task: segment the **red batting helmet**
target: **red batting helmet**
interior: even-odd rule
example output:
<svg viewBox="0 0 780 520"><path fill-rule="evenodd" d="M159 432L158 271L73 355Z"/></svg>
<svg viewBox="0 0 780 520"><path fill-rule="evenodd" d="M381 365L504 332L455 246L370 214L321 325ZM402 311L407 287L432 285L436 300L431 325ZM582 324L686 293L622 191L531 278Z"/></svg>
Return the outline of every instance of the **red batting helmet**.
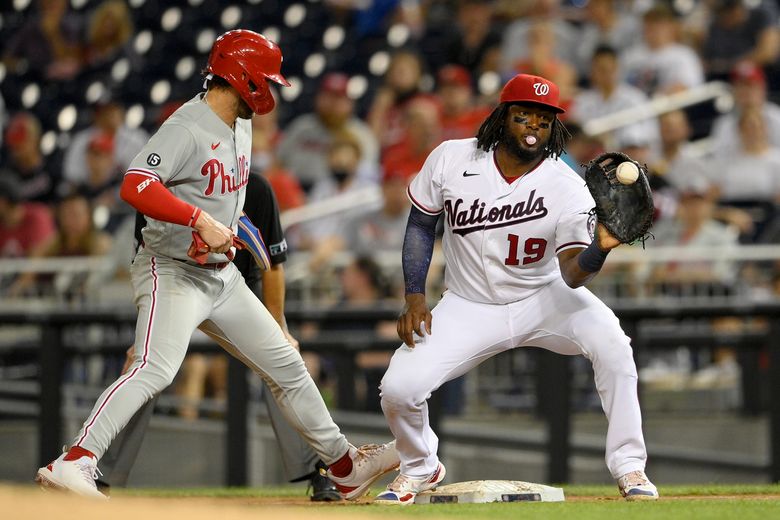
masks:
<svg viewBox="0 0 780 520"><path fill-rule="evenodd" d="M501 92L499 100L500 103L511 102L531 103L541 105L557 113L563 113L564 109L559 106L559 89L556 84L542 77L528 74L518 74L506 83Z"/></svg>
<svg viewBox="0 0 780 520"><path fill-rule="evenodd" d="M208 60L207 71L226 80L232 87L236 89L241 97L256 114L266 114L274 108L275 102L266 80L271 80L283 86L291 85L282 75L280 70L283 57L280 49L276 43L253 31L240 29L229 31L218 37L214 43Z"/></svg>

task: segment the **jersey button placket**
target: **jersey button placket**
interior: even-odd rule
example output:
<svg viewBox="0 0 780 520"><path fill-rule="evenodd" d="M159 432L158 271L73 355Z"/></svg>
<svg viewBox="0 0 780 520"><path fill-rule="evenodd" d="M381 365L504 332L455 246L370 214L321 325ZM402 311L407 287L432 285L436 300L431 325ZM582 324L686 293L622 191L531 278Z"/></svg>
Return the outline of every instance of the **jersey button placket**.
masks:
<svg viewBox="0 0 780 520"><path fill-rule="evenodd" d="M495 289L495 276L491 276L491 271L495 270L498 271L503 269L496 258L491 256L491 252L494 248L490 247L492 238L495 233L494 230L484 229L480 232L481 236L480 253L482 259L482 263L486 284L490 292L492 299L496 300L497 296ZM485 206L488 215L490 210L496 206L496 200L491 200L489 204ZM486 221L484 225L488 226L491 222Z"/></svg>

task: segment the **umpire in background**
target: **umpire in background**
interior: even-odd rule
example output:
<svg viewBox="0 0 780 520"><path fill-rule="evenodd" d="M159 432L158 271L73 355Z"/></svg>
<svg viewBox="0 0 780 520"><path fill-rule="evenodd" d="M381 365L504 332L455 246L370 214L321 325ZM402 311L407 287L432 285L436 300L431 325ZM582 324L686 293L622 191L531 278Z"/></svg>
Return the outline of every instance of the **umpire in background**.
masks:
<svg viewBox="0 0 780 520"><path fill-rule="evenodd" d="M287 258L287 246L280 223L278 204L268 181L261 175L252 173L249 177L244 208L244 212L260 231L268 248L272 266L270 270L261 271L249 252L242 250L237 250L234 262L252 291L261 299L268 310L280 325L291 344L297 349L298 341L290 335L284 316L285 286L283 263ZM285 472L290 482L310 481L312 501L335 501L342 499L335 486L326 476L327 467L318 457L310 446L287 422L266 384L261 379L263 399L266 403L270 421L278 441ZM98 488L106 494L111 486L124 487L139 451L157 400L157 395L141 408L119 434L101 459L99 465L103 474L97 481ZM141 231L146 223L142 214L136 213L135 242L139 245L142 239ZM134 355L132 346L128 351L128 356ZM124 366L129 367L132 358Z"/></svg>

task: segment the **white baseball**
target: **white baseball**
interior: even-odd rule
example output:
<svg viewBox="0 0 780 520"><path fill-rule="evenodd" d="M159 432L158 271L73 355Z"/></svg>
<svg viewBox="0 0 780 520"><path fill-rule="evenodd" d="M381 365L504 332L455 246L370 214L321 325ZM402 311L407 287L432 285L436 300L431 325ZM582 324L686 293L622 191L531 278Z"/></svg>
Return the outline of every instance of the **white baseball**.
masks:
<svg viewBox="0 0 780 520"><path fill-rule="evenodd" d="M626 185L632 184L637 181L639 174L639 169L633 162L625 161L618 165L616 172L616 176L620 183Z"/></svg>

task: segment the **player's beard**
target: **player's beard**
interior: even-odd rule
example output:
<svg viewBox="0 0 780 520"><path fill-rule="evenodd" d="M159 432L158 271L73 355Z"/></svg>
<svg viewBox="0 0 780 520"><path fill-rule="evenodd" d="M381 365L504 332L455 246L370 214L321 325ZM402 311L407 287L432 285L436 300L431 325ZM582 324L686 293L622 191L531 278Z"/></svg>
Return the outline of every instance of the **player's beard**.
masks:
<svg viewBox="0 0 780 520"><path fill-rule="evenodd" d="M253 111L245 101L241 98L239 98L237 113L238 118L245 119L251 119L253 115Z"/></svg>
<svg viewBox="0 0 780 520"><path fill-rule="evenodd" d="M528 164L544 156L547 152L546 148L549 141L549 136L545 142L541 143L535 148L529 148L523 145L523 143L509 132L504 131L501 140L501 144L506 147L507 151L518 158L522 162Z"/></svg>

